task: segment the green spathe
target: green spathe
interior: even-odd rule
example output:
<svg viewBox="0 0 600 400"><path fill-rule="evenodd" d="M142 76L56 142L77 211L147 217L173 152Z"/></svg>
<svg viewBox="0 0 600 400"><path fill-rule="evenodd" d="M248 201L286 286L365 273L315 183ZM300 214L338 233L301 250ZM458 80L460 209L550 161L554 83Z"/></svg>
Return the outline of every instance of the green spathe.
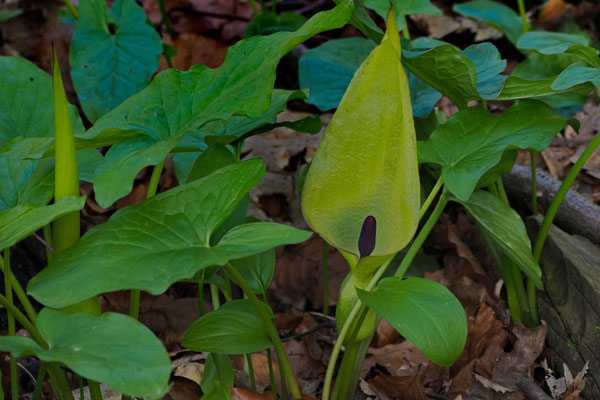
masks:
<svg viewBox="0 0 600 400"><path fill-rule="evenodd" d="M407 77L400 60L400 40L392 18L388 18L388 30L381 44L374 49L355 74L344 96L325 133L307 176L302 195L302 207L305 218L311 227L327 241L338 249L359 256L358 241L363 223L369 215L376 218L376 244L371 256L385 256L401 250L412 237L417 227L419 211L419 180L417 166L416 143Z"/></svg>

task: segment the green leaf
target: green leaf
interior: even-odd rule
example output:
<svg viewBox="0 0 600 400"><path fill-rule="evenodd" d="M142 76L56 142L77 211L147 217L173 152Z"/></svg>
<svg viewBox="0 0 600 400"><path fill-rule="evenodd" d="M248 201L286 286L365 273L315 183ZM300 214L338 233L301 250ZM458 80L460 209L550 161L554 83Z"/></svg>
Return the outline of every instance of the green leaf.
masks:
<svg viewBox="0 0 600 400"><path fill-rule="evenodd" d="M337 107L355 72L371 51L375 48L376 44L371 40L357 37L334 40L330 40L317 47L306 52L299 61L299 73L300 87L309 89L309 96L307 102L315 105L324 111L332 109Z"/></svg>
<svg viewBox="0 0 600 400"><path fill-rule="evenodd" d="M483 99L493 99L497 97L503 89L504 81L508 78L500 74L505 70L507 62L501 59L499 51L493 44L486 42L469 46L463 51L463 55L469 59L475 64L477 76L477 91Z"/></svg>
<svg viewBox="0 0 600 400"><path fill-rule="evenodd" d="M386 20L388 14L391 6L393 3L397 28L400 30L404 29L405 25L403 16L408 15L417 14L442 15L441 10L431 4L430 0L392 0L390 4L390 0L365 0L364 5L368 8L374 11L385 20Z"/></svg>
<svg viewBox="0 0 600 400"><path fill-rule="evenodd" d="M475 19L495 28L505 34L510 41L516 45L519 38L523 33L523 28L521 18L514 10L507 6L496 1L482 0L477 0L453 5L453 11L468 17Z"/></svg>
<svg viewBox="0 0 600 400"><path fill-rule="evenodd" d="M44 206L31 204L27 205L20 205L6 210L0 211L0 249L7 248L17 243L34 232L58 218L70 212L81 210L85 203L85 197L65 197L52 205Z"/></svg>
<svg viewBox="0 0 600 400"><path fill-rule="evenodd" d="M380 43L383 37L383 32L374 22L365 8L363 0L354 0L354 9L349 23L356 27L358 29L367 37L376 43ZM337 5L341 4L345 0L333 0Z"/></svg>
<svg viewBox="0 0 600 400"><path fill-rule="evenodd" d="M347 39L330 40L319 46L306 52L300 60L299 69L300 86L309 90L310 94L307 101L325 111L337 107L343 96L354 74L360 65L374 48L375 44L370 40L362 38L345 38ZM442 97L439 93L407 70L413 112L415 116L426 117L431 112L436 102Z"/></svg>
<svg viewBox="0 0 600 400"><path fill-rule="evenodd" d="M227 388L229 387L233 387L235 374L233 368L230 357L224 354L210 353L206 360L204 372L200 385L204 394L201 400L207 399L221 400L230 399L230 394Z"/></svg>
<svg viewBox="0 0 600 400"><path fill-rule="evenodd" d="M461 353L466 343L467 331L467 320L465 312L460 302L447 288L436 282L427 279L417 278L410 278L403 280L396 277L382 279L377 286L377 290L373 292L357 290L360 298L363 303L374 310L432 361L437 364L447 366L452 365Z"/></svg>
<svg viewBox="0 0 600 400"><path fill-rule="evenodd" d="M267 12L260 14L251 20L246 27L244 34L246 38L258 35L268 35L282 31L294 31L300 28L308 20L303 16L295 12L283 12L282 14L278 15L272 12Z"/></svg>
<svg viewBox="0 0 600 400"><path fill-rule="evenodd" d="M275 266L275 253L274 248L265 252L230 261L233 266L244 279L246 282L255 293L260 294L266 293L274 274Z"/></svg>
<svg viewBox="0 0 600 400"><path fill-rule="evenodd" d="M600 87L600 69L598 68L586 67L579 63L577 63L569 66L555 79L551 86L555 90L564 90L583 83L590 82L597 87Z"/></svg>
<svg viewBox="0 0 600 400"><path fill-rule="evenodd" d="M182 346L194 351L227 354L245 354L264 350L272 347L272 343L259 315L249 300L231 300L217 310L205 314L189 327L182 341Z"/></svg>
<svg viewBox="0 0 600 400"><path fill-rule="evenodd" d="M517 47L524 50L533 50L545 55L563 54L562 53L571 55L591 66L600 67L600 58L598 58L598 51L589 45L589 39L579 34L574 34L540 31L524 33L518 40Z"/></svg>
<svg viewBox="0 0 600 400"><path fill-rule="evenodd" d="M427 141L418 143L419 161L442 165L442 176L447 189L461 200L468 200L480 178L489 170L498 164L504 151L509 148L533 149L540 152L549 145L552 139L566 124L575 122L564 118L553 109L540 101L532 100L524 100L512 106L500 115L493 115L481 107L473 107L460 111L452 116L445 124L438 126Z"/></svg>
<svg viewBox="0 0 600 400"><path fill-rule="evenodd" d="M46 362L60 362L83 377L101 382L124 394L140 397L161 397L166 390L170 374L170 359L162 344L147 327L128 316L109 312L99 316L88 313L69 314L59 311L45 308L37 315L36 326L49 347L47 351L27 337L0 337L0 349L11 352L15 356L34 355Z"/></svg>
<svg viewBox="0 0 600 400"><path fill-rule="evenodd" d="M52 142L54 134L54 107L51 77L32 63L22 58L0 56L0 88L0 146L4 146L4 151L0 156L0 211L20 205L31 204L44 205L51 199L54 187L53 160L23 160L20 156L32 152L42 155L46 147ZM75 107L70 105L69 109L75 132L83 132L83 125Z"/></svg>
<svg viewBox="0 0 600 400"><path fill-rule="evenodd" d="M234 154L223 145L219 144L211 146L201 153L193 165L188 176L187 181L190 182L200 179L209 175L219 169L236 163L237 160Z"/></svg>
<svg viewBox="0 0 600 400"><path fill-rule="evenodd" d="M105 0L82 0L79 4L79 16L70 48L70 64L73 83L85 115L93 122L145 87L159 66L162 49L161 38L147 22L144 10L133 0L116 0L107 12Z"/></svg>
<svg viewBox="0 0 600 400"><path fill-rule="evenodd" d="M542 272L532 255L531 243L522 219L513 209L494 195L486 191L478 190L473 193L469 200L452 199L463 205L478 223L510 259L516 263L527 276L539 289L543 289L543 284L541 278Z"/></svg>
<svg viewBox="0 0 600 400"><path fill-rule="evenodd" d="M226 59L221 67L213 70L199 64L184 72L171 69L158 74L150 85L98 120L94 126L86 133L85 138L94 138L108 129L145 131L149 136L142 138L133 138L113 146L106 156L104 164L98 168L94 184L96 199L103 208L129 193L136 175L145 166L158 164L164 161L168 153L190 132L195 132L210 121L226 120L235 115L244 115L250 118L257 118L266 112L271 101L276 67L281 57L307 39L322 31L342 27L350 17L353 10L353 3L346 0L333 9L316 14L296 32L280 32L267 36L256 36L239 42L228 50Z"/></svg>
<svg viewBox="0 0 600 400"><path fill-rule="evenodd" d="M235 209L242 198L264 176L264 168L260 160L254 159L223 168L204 178L169 190L139 204L120 209L105 223L95 227L83 236L76 246L55 257L52 263L29 282L28 292L42 303L58 309L101 293L124 289L141 289L156 295L162 293L172 284L180 280L192 278L198 271L211 265L222 265L229 260L260 253L280 245L302 242L312 233L273 223L257 223L241 225L231 230L214 246L210 246L211 235Z"/></svg>

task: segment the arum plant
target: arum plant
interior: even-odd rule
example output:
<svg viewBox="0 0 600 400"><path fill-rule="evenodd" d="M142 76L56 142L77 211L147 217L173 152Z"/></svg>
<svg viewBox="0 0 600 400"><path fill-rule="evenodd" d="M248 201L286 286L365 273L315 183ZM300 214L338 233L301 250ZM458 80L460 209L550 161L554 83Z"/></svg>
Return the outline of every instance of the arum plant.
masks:
<svg viewBox="0 0 600 400"><path fill-rule="evenodd" d="M380 315L385 317L407 338L425 335L433 343L437 338L437 323L449 326L451 348L431 351L430 345L418 339L415 344L436 362L449 365L459 356L466 339L466 317L460 303L442 286L434 282L415 278L402 282L402 275L382 281L371 298L365 291L371 289L397 252L408 244L417 229L420 213L420 190L416 142L408 80L401 62L400 40L392 8L387 17L387 30L381 44L373 49L354 75L326 131L307 175L302 192L302 210L308 224L329 243L342 253L351 268L341 287L336 313L337 326L341 333L333 353L324 387L323 399L328 399L333 369L341 343L345 343L345 351L333 394L335 400L352 398L360 369L361 362ZM409 321L398 322L400 313L408 319L415 310L401 305L412 301L427 316L417 336ZM371 308L360 317L356 318L363 297ZM435 312L435 307L449 307L451 312L444 315ZM436 295L448 301L436 305Z"/></svg>

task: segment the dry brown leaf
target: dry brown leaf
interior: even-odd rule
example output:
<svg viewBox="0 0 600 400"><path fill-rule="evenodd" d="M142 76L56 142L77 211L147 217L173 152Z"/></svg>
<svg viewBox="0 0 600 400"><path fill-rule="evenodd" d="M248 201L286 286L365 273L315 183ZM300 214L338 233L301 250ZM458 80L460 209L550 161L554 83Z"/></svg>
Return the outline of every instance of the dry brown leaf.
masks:
<svg viewBox="0 0 600 400"><path fill-rule="evenodd" d="M418 368L419 365L429 363L428 359L411 343L406 340L397 344L391 344L378 348L369 348L367 353L374 356L377 363L378 364L386 368L390 375L396 375L399 370L406 367L407 364L414 368Z"/></svg>
<svg viewBox="0 0 600 400"><path fill-rule="evenodd" d="M273 396L271 392L265 392L261 394L257 392L242 388L229 388L231 395L231 400L272 400Z"/></svg>
<svg viewBox="0 0 600 400"><path fill-rule="evenodd" d="M383 318L377 326L375 337L374 339L375 347L382 347L392 343L401 337L400 333L386 321Z"/></svg>
<svg viewBox="0 0 600 400"><path fill-rule="evenodd" d="M212 68L219 67L224 61L226 52L229 46L223 41L202 35L191 33L181 33L174 41L167 37L164 38L165 42L173 46L177 49L177 53L172 59L173 67L182 70L187 70L192 66L198 64L202 64ZM161 68L164 69L168 68L164 57L161 61Z"/></svg>
<svg viewBox="0 0 600 400"><path fill-rule="evenodd" d="M407 400L426 400L426 395L425 388L419 379L418 374L414 373L404 376L399 376L379 375L370 381L371 385L392 398L399 398Z"/></svg>

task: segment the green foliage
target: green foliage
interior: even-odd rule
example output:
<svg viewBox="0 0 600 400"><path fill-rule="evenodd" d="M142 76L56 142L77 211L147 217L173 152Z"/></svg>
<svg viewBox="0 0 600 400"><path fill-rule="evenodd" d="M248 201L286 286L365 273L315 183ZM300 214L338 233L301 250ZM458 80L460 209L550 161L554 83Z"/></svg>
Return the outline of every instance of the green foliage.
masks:
<svg viewBox="0 0 600 400"><path fill-rule="evenodd" d="M242 354L255 352L267 349L272 347L272 343L259 315L252 305L249 300L234 300L226 303L217 310L207 313L190 326L183 339L182 346L189 349L200 352L207 351L212 353L229 354Z"/></svg>
<svg viewBox="0 0 600 400"><path fill-rule="evenodd" d="M543 286L541 279L542 271L533 258L531 248L531 243L524 224L519 215L508 205L492 194L486 191L479 190L474 192L468 200L458 200L473 217L477 222L479 227L489 234L494 241L511 260L517 264L520 268L535 285L542 290Z"/></svg>
<svg viewBox="0 0 600 400"><path fill-rule="evenodd" d="M405 28L405 16L408 15L417 14L442 15L442 12L438 8L431 4L430 0L390 0L365 0L364 3L366 7L373 10L385 20L389 12L391 6L393 5L398 29L401 30Z"/></svg>
<svg viewBox="0 0 600 400"><path fill-rule="evenodd" d="M75 247L59 255L49 266L30 281L28 288L29 293L43 304L56 308L67 306L101 293L125 289L141 289L156 295L162 293L172 284L183 279L190 279L200 270L214 264L222 265L229 260L260 253L282 244L298 243L307 239L311 233L282 225L270 223L252 223L239 226L231 230L214 246L210 245L211 236L235 208L244 195L263 177L264 169L261 160L250 160L221 169L206 177L160 194L140 204L120 209L109 221L90 230ZM107 246L111 249L110 254L106 252ZM85 285L77 284L84 281L89 283Z"/></svg>
<svg viewBox="0 0 600 400"><path fill-rule="evenodd" d="M246 27L244 34L246 38L258 35L268 35L282 31L294 31L302 27L302 25L308 20L300 14L293 12L285 12L279 15L272 12L266 12L257 16L250 21Z"/></svg>
<svg viewBox="0 0 600 400"><path fill-rule="evenodd" d="M133 0L116 0L108 11L104 0L82 0L79 4L79 16L70 49L70 64L73 83L85 114L89 120L93 122L145 87L159 66L162 49L161 38L153 28L147 24L144 10Z"/></svg>
<svg viewBox="0 0 600 400"><path fill-rule="evenodd" d="M22 14L23 10L19 8L2 8L4 9L0 9L0 23L16 17Z"/></svg>
<svg viewBox="0 0 600 400"><path fill-rule="evenodd" d="M305 40L324 30L333 29L343 26L353 11L352 3L346 0L334 9L317 14L296 32L281 32L268 36L256 36L242 41L231 47L222 66L216 69L209 69L201 65L195 66L185 72L171 69L158 74L150 85L98 120L94 126L86 133L85 138L92 139L106 131L117 132L124 130L133 130L140 134L113 146L106 155L105 163L97 168L94 183L96 199L101 206L107 207L119 198L125 196L131 189L134 178L143 167L162 163L170 151L176 147L186 134L200 128L211 121L228 119L236 115L244 115L250 118L258 118L268 109L271 99L276 67L281 57Z"/></svg>
<svg viewBox="0 0 600 400"><path fill-rule="evenodd" d="M28 338L20 336L8 337L0 337L0 349L11 352L15 357L33 355L47 362L59 361L83 377L103 382L118 391L133 396L146 397L161 397L166 390L170 374L170 358L161 343L148 328L130 317L120 314L108 313L98 316L87 313L70 314L45 308L38 315L36 326L48 346L47 350Z"/></svg>
<svg viewBox="0 0 600 400"><path fill-rule="evenodd" d="M441 165L444 182L449 191L461 200L468 200L481 177L489 170L497 165L506 149L515 147L540 151L544 150L556 134L568 123L578 126L575 121L564 118L553 109L541 102L533 100L523 100L512 106L500 115L493 115L481 107L473 107L460 111L451 117L448 122L437 127L427 141L419 142L419 161L433 163Z"/></svg>
<svg viewBox="0 0 600 400"><path fill-rule="evenodd" d="M459 301L447 288L436 282L420 278L409 278L404 280L394 277L381 280L374 292L358 291L359 297L364 304L373 309L430 359L440 365L452 365L461 353L466 343L467 331L467 320L464 309Z"/></svg>

